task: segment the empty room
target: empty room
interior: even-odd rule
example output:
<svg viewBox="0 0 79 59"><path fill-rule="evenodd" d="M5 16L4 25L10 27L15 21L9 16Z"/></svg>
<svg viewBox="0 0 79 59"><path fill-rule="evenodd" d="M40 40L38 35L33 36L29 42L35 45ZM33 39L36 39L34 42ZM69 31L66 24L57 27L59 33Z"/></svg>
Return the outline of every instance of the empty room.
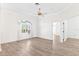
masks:
<svg viewBox="0 0 79 59"><path fill-rule="evenodd" d="M0 56L79 56L79 3L0 3Z"/></svg>

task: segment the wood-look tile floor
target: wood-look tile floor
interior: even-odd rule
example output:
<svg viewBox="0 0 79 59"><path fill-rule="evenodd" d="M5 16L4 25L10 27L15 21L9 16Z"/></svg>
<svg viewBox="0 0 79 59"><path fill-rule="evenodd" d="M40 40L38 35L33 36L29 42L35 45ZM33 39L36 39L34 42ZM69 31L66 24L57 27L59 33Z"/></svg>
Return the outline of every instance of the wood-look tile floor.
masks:
<svg viewBox="0 0 79 59"><path fill-rule="evenodd" d="M2 45L2 52L0 52L0 56L79 56L79 40L73 39L69 39L65 42L61 44L56 47L56 50L52 48L53 46L53 41L52 40L48 40L40 38L30 38L32 39L28 39L14 42L3 44Z"/></svg>

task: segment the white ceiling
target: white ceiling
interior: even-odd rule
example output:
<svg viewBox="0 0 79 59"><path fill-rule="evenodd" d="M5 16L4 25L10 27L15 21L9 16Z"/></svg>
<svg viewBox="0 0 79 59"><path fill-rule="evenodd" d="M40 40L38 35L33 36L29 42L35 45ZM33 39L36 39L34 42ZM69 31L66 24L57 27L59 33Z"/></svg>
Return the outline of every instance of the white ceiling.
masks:
<svg viewBox="0 0 79 59"><path fill-rule="evenodd" d="M54 14L52 15L56 14L60 16L65 19L70 18L73 16L75 16L79 15L79 4L75 3L77 4L71 3L73 4L69 3L71 4L67 3L40 3L40 6L43 12L47 14ZM37 6L33 3L5 3L4 5L3 3L3 8L6 9L11 10L24 15L31 14L31 15L35 15L37 11L38 7L39 6Z"/></svg>

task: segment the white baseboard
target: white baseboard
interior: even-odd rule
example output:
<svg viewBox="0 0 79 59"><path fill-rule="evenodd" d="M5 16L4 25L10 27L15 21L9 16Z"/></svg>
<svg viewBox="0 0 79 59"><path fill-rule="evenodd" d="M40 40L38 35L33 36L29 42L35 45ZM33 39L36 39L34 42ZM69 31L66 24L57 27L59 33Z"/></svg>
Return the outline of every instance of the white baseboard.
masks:
<svg viewBox="0 0 79 59"><path fill-rule="evenodd" d="M37 37L49 40L53 40L53 37L51 38L39 36Z"/></svg>
<svg viewBox="0 0 79 59"><path fill-rule="evenodd" d="M3 44L13 42L23 40L33 38L35 38L35 36L33 37L22 39L20 39L8 41L1 42L1 44ZM43 37L37 37L40 38L49 40L53 40L53 38L51 39Z"/></svg>
<svg viewBox="0 0 79 59"><path fill-rule="evenodd" d="M20 39L8 41L1 42L1 44L3 44L13 42L23 40L32 38L34 37L29 37L31 38Z"/></svg>

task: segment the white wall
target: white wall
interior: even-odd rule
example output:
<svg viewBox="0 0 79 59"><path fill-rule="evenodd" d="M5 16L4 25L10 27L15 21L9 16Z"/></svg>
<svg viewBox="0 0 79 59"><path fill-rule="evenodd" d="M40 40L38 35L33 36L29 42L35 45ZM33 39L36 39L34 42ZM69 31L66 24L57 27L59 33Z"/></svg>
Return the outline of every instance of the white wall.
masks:
<svg viewBox="0 0 79 59"><path fill-rule="evenodd" d="M36 37L36 33L37 35L36 30L36 20L34 16L30 16L29 18L29 14L27 17L27 15L22 16L24 15L18 14L18 13L11 10L5 9L3 7L3 11L1 15L2 17L2 19L0 19L1 21L1 30L0 35L1 33L1 36L0 40L1 38L1 43L3 43L15 41L20 40L20 38L18 38L19 36L18 32L19 34L18 29L19 28L18 25L19 27L18 21L20 20L24 20L22 19L30 21L32 24L32 26L31 37ZM25 17L26 16L26 19Z"/></svg>
<svg viewBox="0 0 79 59"><path fill-rule="evenodd" d="M4 18L0 19L4 21L2 22L3 24L1 28L2 28L2 40L0 41L4 42L13 41L17 40L17 21L16 14L11 12L12 11L3 10L3 14L2 12L3 17Z"/></svg>
<svg viewBox="0 0 79 59"><path fill-rule="evenodd" d="M74 17L68 20L68 37L71 38L75 38L79 39L79 16L75 17Z"/></svg>
<svg viewBox="0 0 79 59"><path fill-rule="evenodd" d="M38 20L39 24L38 22L39 25L37 26L39 27L38 30L38 37L45 38L46 39L53 40L53 23L56 22L57 23L56 26L56 32L54 32L58 35L61 35L62 40L63 38L62 37L62 33L60 32L62 32L61 28L62 30L61 26L62 28L62 23L60 17L61 16L50 14L48 15L40 16Z"/></svg>
<svg viewBox="0 0 79 59"><path fill-rule="evenodd" d="M53 32L52 27L53 29L51 21L47 19L44 18L44 16L40 16L39 19L39 23L38 27L39 25L39 30L38 37L40 37L46 39L53 40Z"/></svg>

